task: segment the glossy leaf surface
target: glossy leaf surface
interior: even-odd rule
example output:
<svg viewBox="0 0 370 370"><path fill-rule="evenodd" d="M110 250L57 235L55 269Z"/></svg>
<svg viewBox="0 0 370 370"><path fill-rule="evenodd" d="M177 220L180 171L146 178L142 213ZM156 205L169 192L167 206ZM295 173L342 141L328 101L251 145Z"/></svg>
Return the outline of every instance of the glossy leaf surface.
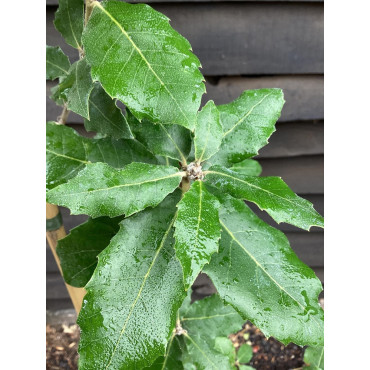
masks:
<svg viewBox="0 0 370 370"><path fill-rule="evenodd" d="M165 355L157 358L150 367L144 368L147 370L180 370L184 369L182 361L182 354L185 348L185 344L183 336L179 336L172 332L170 339L168 343Z"/></svg>
<svg viewBox="0 0 370 370"><path fill-rule="evenodd" d="M90 67L85 58L72 64L67 76L59 85L59 94L66 97L68 109L80 115L85 118L89 119L89 97L93 87L90 71Z"/></svg>
<svg viewBox="0 0 370 370"><path fill-rule="evenodd" d="M220 117L224 132L223 139L219 152L209 160L213 164L219 164L227 167L232 164L257 155L259 150L268 143L268 139L275 130L275 124L280 115L284 102L283 93L281 89L261 89L257 90L250 90L243 92L239 98L229 104L221 105L217 107L220 113Z"/></svg>
<svg viewBox="0 0 370 370"><path fill-rule="evenodd" d="M82 50L81 39L83 29L84 11L84 0L59 0L59 6L55 16L54 24L56 29L61 33L67 43L73 47Z"/></svg>
<svg viewBox="0 0 370 370"><path fill-rule="evenodd" d="M191 148L191 135L189 130L182 126L176 125L163 125L162 123L154 124L147 120L143 120L140 122L129 112L127 112L127 117L132 131L137 139L147 147L153 154L171 158L179 161L185 164Z"/></svg>
<svg viewBox="0 0 370 370"><path fill-rule="evenodd" d="M256 160L251 159L247 159L245 160L235 164L230 167L230 170L244 175L253 176L259 176L262 172L262 168L258 161Z"/></svg>
<svg viewBox="0 0 370 370"><path fill-rule="evenodd" d="M185 368L203 369L204 370L234 369L233 364L234 360L229 352L221 353L219 345L216 348L216 339L219 343L219 337L226 337L242 328L243 320L237 312L229 305L225 306L218 295L214 295L195 302L190 307L184 304L180 312L180 316L181 326L188 332L184 334L186 346L183 356L183 363Z"/></svg>
<svg viewBox="0 0 370 370"><path fill-rule="evenodd" d="M223 130L220 121L220 117L219 112L213 101L209 101L197 115L197 120L194 135L195 133L194 142L195 154L195 158L198 162L202 162L209 158L216 153L219 149L223 136Z"/></svg>
<svg viewBox="0 0 370 370"><path fill-rule="evenodd" d="M323 346L321 347L307 347L305 350L304 357L304 361L306 365L303 368L307 370L324 370L324 348Z"/></svg>
<svg viewBox="0 0 370 370"><path fill-rule="evenodd" d="M57 253L60 259L60 263L62 268L64 280L69 284L76 287L84 287L90 279L94 271L98 261L97 257L99 253L107 247L111 239L119 230L119 223L123 217L122 216L115 218L101 217L94 219L89 219L84 223L72 229L70 233L64 238L58 241L57 248Z"/></svg>
<svg viewBox="0 0 370 370"><path fill-rule="evenodd" d="M323 341L323 312L318 301L318 296L322 289L321 283L310 268L300 261L291 248L287 239L284 234L268 225L261 220L241 201L224 195L219 197L221 203L220 212L220 222L222 226L222 230L218 254L214 254L209 265L205 266L204 271L212 280L221 297L230 304L242 315L244 319L252 321L267 337L272 336L285 344L293 342L299 345L321 345Z"/></svg>
<svg viewBox="0 0 370 370"><path fill-rule="evenodd" d="M218 214L219 202L216 197L208 191L202 181L196 181L191 184L190 189L184 195L178 206L178 214L175 223L175 242L176 255L181 263L183 269L185 288L188 289L201 271L204 265L209 262L212 254L218 251L218 243L221 228L219 223Z"/></svg>
<svg viewBox="0 0 370 370"><path fill-rule="evenodd" d="M157 164L156 158L139 143L135 140L94 139L89 139L81 136L72 128L52 122L48 122L46 126L46 185L48 190L66 182L73 177L89 163L94 162L104 162L116 168L120 168L134 161Z"/></svg>
<svg viewBox="0 0 370 370"><path fill-rule="evenodd" d="M127 216L140 211L147 207L153 207L160 203L168 194L173 192L178 186L184 174L173 167L133 162L122 169L116 169L104 163L90 163L72 179L66 183L54 188L47 193L47 202L60 205L70 208L72 214L86 214L92 217L108 216L113 217L124 214Z"/></svg>
<svg viewBox="0 0 370 370"><path fill-rule="evenodd" d="M199 70L200 63L197 57L190 52L191 47L188 41L175 31L170 25L167 17L144 4L132 4L116 1L110 1L105 3L94 2L95 6L83 35L83 42L87 58L92 67L93 79L99 81L110 96L121 100L138 119L146 118L153 122L168 124L177 124L193 129L201 97L205 90L203 82L203 77Z"/></svg>
<svg viewBox="0 0 370 370"><path fill-rule="evenodd" d="M46 79L53 80L59 77L67 75L70 67L70 63L68 58L59 47L46 46Z"/></svg>
<svg viewBox="0 0 370 370"><path fill-rule="evenodd" d="M314 209L311 203L295 194L280 177L259 177L243 175L220 166L212 166L206 176L207 181L222 191L228 193L236 198L248 200L258 205L259 209L266 210L277 223L284 222L291 224L303 229L309 230L311 226L323 227L323 219Z"/></svg>
<svg viewBox="0 0 370 370"><path fill-rule="evenodd" d="M120 230L105 250L98 256L99 260L96 270L86 287L87 293L78 321L81 331L81 338L79 348L80 360L79 369L140 369L151 364L159 356L165 353L166 346L175 325L176 314L185 296L182 280L181 267L174 254L172 233L177 203L181 192L177 191L168 197L156 208L147 210L122 221Z"/></svg>
<svg viewBox="0 0 370 370"><path fill-rule="evenodd" d="M132 134L126 118L122 113L120 108L118 108L114 100L110 98L110 97L98 83L95 83L92 91L89 97L89 119L84 119L84 124L87 131L93 131L101 134L110 136L116 139L122 138L129 139L134 138Z"/></svg>

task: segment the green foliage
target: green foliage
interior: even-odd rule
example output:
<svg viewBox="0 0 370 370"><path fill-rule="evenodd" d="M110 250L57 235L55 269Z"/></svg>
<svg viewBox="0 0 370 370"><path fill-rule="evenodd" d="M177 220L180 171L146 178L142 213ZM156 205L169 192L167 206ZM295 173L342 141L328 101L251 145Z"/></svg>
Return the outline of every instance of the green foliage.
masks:
<svg viewBox="0 0 370 370"><path fill-rule="evenodd" d="M68 207L73 214L88 214L91 218L60 241L57 249L66 282L76 286L85 286L87 291L78 321L81 329L79 369L237 369L247 369L252 354L249 345L243 345L237 353L227 336L240 329L244 320L250 320L268 336L273 336L285 344L291 342L315 347L307 350L305 359L309 366L322 366L312 356L323 343L323 313L317 299L322 287L312 270L297 258L284 234L263 222L249 209L244 200L254 202L279 222L286 222L305 229L315 226L323 227L323 220L308 201L298 197L279 177L259 177L262 168L254 158L273 132L284 102L281 89L247 90L235 101L217 107L211 100L199 111L200 101L205 90L199 60L191 51L190 43L170 27L168 18L144 4L128 4L120 1L88 2L85 27L82 0L61 0L54 24L68 43L80 51L80 60L71 65L59 47L47 47L47 78L60 80L52 91L52 99L83 117L86 130L98 133L94 139L81 136L72 128L52 122L47 122L47 202ZM201 271L208 274L217 288L218 294L190 305L190 286ZM118 106L116 98L125 104L125 111Z"/></svg>
<svg viewBox="0 0 370 370"><path fill-rule="evenodd" d="M55 16L54 24L56 29L61 33L67 43L73 47L82 50L82 46L81 39L82 35L84 18L83 19L84 9L84 0L59 0L59 6Z"/></svg>
<svg viewBox="0 0 370 370"><path fill-rule="evenodd" d="M176 254L183 267L185 286L187 290L201 271L204 265L209 262L211 255L218 251L218 241L220 237L220 226L218 214L219 202L216 197L209 193L202 181L197 181L192 183L190 189L184 196L178 205L178 212L175 224L175 237L176 241L175 246Z"/></svg>
<svg viewBox="0 0 370 370"><path fill-rule="evenodd" d="M98 262L97 258L98 254L106 248L109 244L111 239L119 231L119 222L124 218L121 216L115 218L101 217L94 219L89 219L84 223L72 229L69 235L58 242L57 249L57 253L60 259L60 263L63 271L63 276L66 283L76 287L84 287L90 279Z"/></svg>
<svg viewBox="0 0 370 370"><path fill-rule="evenodd" d="M53 80L60 77L66 76L70 67L70 62L68 58L59 47L46 46L46 79Z"/></svg>
<svg viewBox="0 0 370 370"><path fill-rule="evenodd" d="M154 122L166 124L179 124L193 130L201 97L205 90L203 82L203 77L199 70L200 63L197 57L190 52L191 47L188 41L179 34L169 25L168 18L144 4L130 4L118 1L110 1L100 4L96 2L92 14L83 34L83 43L87 58L92 68L92 75L94 80L98 80L109 95L122 101L138 119L146 118Z"/></svg>
<svg viewBox="0 0 370 370"><path fill-rule="evenodd" d="M304 359L305 365L303 368L307 370L324 370L324 347L307 347L304 354Z"/></svg>

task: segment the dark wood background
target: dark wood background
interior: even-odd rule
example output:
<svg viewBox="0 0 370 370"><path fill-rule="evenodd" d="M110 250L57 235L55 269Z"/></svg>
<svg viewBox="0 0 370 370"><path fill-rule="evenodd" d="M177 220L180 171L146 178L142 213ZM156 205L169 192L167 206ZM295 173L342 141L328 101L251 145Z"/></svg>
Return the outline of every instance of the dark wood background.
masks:
<svg viewBox="0 0 370 370"><path fill-rule="evenodd" d="M286 103L269 145L262 149L259 156L263 171L262 175L277 175L282 177L293 190L313 203L317 211L323 214L324 209L323 162L324 145L323 132L324 123L323 78L323 26L324 2L319 0L304 1L300 0L253 1L183 0L148 0L139 2L149 3L157 10L170 17L172 26L189 40L203 67L202 71L206 78L207 95L203 99L213 99L217 104L226 103L238 97L243 90L267 87L281 87L284 91ZM315 228L307 232L286 224L276 225L269 216L252 206L260 217L285 232L293 248L301 259L313 268L323 282L323 230ZM47 309L68 308L72 306L51 252L47 247L46 254L47 278ZM47 45L60 45L69 56L72 62L78 59L78 53L72 48L65 44L53 25L54 14L57 8L58 0L46 0ZM48 98L53 82L46 82L46 120L55 120L62 110ZM67 231L85 220L86 216L70 216L68 210L61 209ZM79 131L83 130L81 117L71 113L68 123ZM206 283L200 278L199 287Z"/></svg>

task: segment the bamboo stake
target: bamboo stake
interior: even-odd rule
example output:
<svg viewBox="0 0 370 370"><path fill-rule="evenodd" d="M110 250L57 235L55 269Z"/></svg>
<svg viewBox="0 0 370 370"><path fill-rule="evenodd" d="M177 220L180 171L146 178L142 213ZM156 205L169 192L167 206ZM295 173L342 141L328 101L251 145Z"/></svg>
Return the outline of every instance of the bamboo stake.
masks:
<svg viewBox="0 0 370 370"><path fill-rule="evenodd" d="M66 236L66 233L63 225L61 222L61 226L55 230L50 230L46 232L46 235L49 246L54 256L56 262L61 273L62 274L59 258L56 252L56 248L58 240ZM81 308L84 296L86 292L84 288L79 288L73 287L65 283L66 287L75 309L78 315ZM49 220L56 219L54 218L59 217L59 210L58 206L52 204L46 203L46 219Z"/></svg>

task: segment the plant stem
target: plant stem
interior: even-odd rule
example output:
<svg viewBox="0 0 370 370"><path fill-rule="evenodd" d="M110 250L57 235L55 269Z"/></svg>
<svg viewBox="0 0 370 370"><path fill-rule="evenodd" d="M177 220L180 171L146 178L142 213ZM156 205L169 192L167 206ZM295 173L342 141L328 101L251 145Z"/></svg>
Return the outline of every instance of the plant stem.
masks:
<svg viewBox="0 0 370 370"><path fill-rule="evenodd" d="M67 105L65 102L63 110L61 114L57 119L57 123L61 125L63 125L65 124L69 114L69 111L67 107Z"/></svg>
<svg viewBox="0 0 370 370"><path fill-rule="evenodd" d="M89 19L93 9L95 0L86 0L85 15L85 27Z"/></svg>

